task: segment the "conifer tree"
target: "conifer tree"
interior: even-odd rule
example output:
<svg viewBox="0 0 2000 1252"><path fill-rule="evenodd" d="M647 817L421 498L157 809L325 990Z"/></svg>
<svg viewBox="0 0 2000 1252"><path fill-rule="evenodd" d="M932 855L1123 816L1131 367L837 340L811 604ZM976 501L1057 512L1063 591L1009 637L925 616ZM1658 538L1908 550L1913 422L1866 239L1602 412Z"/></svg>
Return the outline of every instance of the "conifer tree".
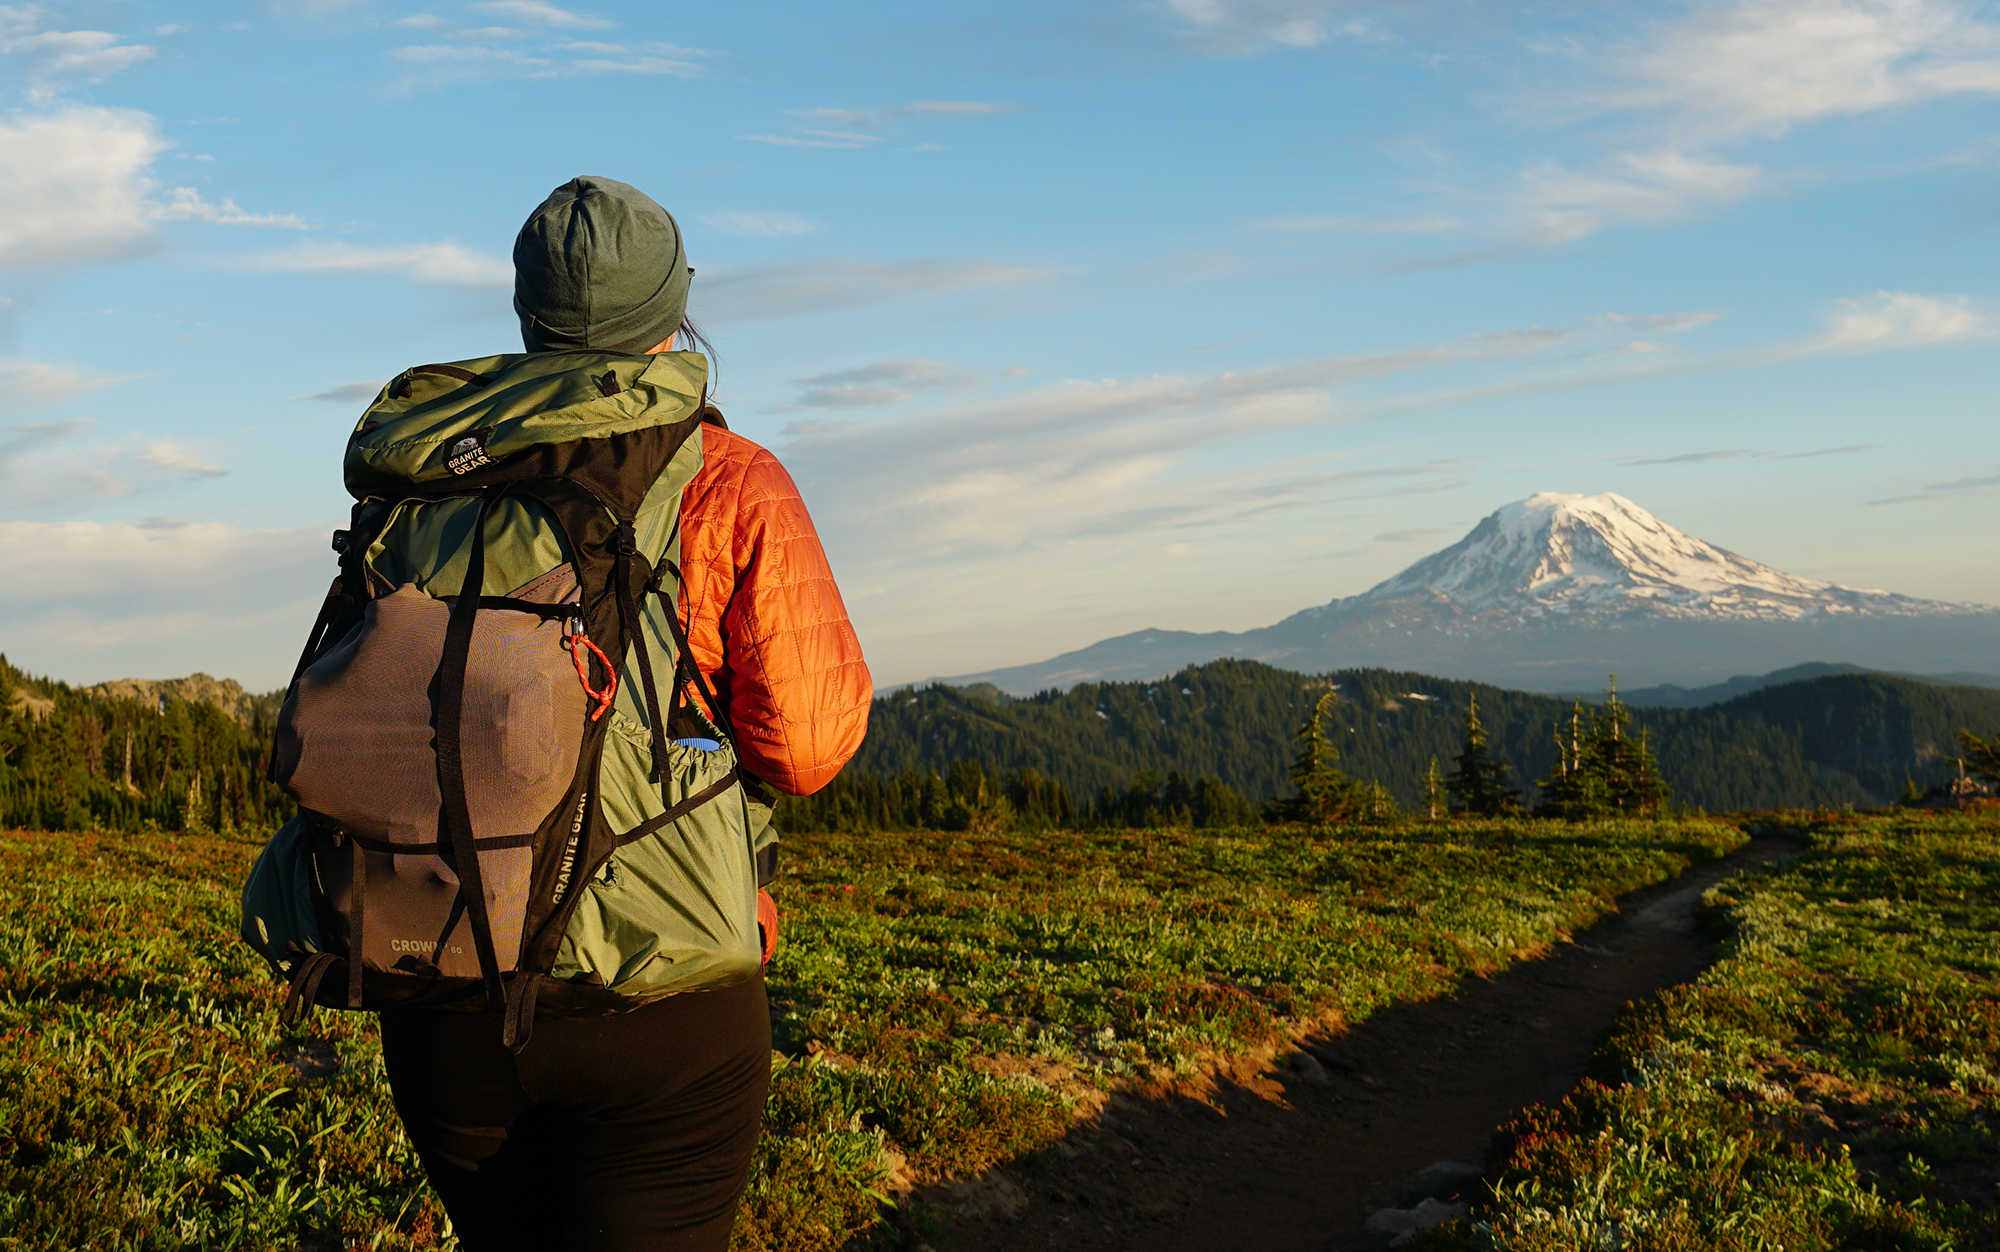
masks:
<svg viewBox="0 0 2000 1252"><path fill-rule="evenodd" d="M1442 791L1442 780L1438 767L1437 757L1433 754L1423 779L1426 813L1428 819L1434 821L1442 816L1445 808Z"/></svg>
<svg viewBox="0 0 2000 1252"><path fill-rule="evenodd" d="M1520 812L1519 791L1508 783L1509 765L1489 754L1487 733L1478 715L1476 694L1469 698L1464 747L1454 760L1455 770L1445 781L1445 788L1456 799L1458 810L1472 816L1490 817Z"/></svg>
<svg viewBox="0 0 2000 1252"><path fill-rule="evenodd" d="M1965 753L1961 761L1961 770L1968 770L1976 777L1989 783L2000 784L2000 735L1988 741L1967 728L1956 731L1956 737Z"/></svg>
<svg viewBox="0 0 2000 1252"><path fill-rule="evenodd" d="M1337 767L1339 752L1326 732L1324 721L1339 700L1336 692L1329 690L1316 701L1312 712L1294 738L1299 747L1289 775L1297 796L1271 806L1271 815L1281 820L1330 823L1348 820L1386 820L1394 815L1394 802L1384 788L1357 783Z"/></svg>
<svg viewBox="0 0 2000 1252"><path fill-rule="evenodd" d="M1631 710L1618 699L1614 674L1605 705L1592 714L1587 732L1583 727L1580 700L1573 709L1567 729L1556 732L1559 762L1549 778L1537 782L1543 796L1537 810L1540 815L1579 821L1610 816L1655 815L1662 811L1672 792L1661 777L1645 730L1631 734Z"/></svg>
<svg viewBox="0 0 2000 1252"><path fill-rule="evenodd" d="M1644 730L1635 738L1630 732L1631 710L1619 700L1614 674L1604 708L1599 712L1587 750L1585 771L1602 783L1605 811L1618 816L1649 815L1661 812L1672 792L1661 777Z"/></svg>

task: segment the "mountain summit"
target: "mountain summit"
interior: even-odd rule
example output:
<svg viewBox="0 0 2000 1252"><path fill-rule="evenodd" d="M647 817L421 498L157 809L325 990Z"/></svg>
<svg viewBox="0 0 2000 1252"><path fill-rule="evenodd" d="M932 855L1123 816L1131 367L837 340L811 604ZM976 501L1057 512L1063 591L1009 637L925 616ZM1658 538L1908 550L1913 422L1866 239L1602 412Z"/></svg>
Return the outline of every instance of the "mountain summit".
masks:
<svg viewBox="0 0 2000 1252"><path fill-rule="evenodd" d="M2000 672L2000 610L1934 601L1791 575L1691 536L1617 494L1542 493L1495 510L1462 539L1360 594L1303 610L1271 626L1238 633L1149 630L1109 639L1042 663L962 676L951 683L989 682L1017 695L1080 682L1155 678L1187 664L1238 656L1306 672L1373 665L1488 681L1529 690L1592 690L1613 672L1629 683L1700 685L1810 662L1835 662L1908 673Z"/></svg>
<svg viewBox="0 0 2000 1252"><path fill-rule="evenodd" d="M1361 595L1323 606L1321 614L1431 592L1470 614L1513 620L1639 614L1658 618L1777 621L1799 620L1814 615L1959 613L1966 607L1798 577L1740 556L1681 531L1622 496L1548 492L1508 505L1488 516L1458 543L1423 559Z"/></svg>

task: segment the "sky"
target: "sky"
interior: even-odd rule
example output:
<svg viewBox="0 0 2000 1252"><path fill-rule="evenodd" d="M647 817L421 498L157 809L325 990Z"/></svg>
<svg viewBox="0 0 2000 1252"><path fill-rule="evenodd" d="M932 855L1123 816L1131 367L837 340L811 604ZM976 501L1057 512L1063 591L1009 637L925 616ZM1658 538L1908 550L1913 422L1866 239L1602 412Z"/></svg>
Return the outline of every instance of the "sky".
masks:
<svg viewBox="0 0 2000 1252"><path fill-rule="evenodd" d="M508 256L518 225L554 186L583 173L634 183L676 214L695 270L691 310L716 344L717 398L734 429L774 450L806 495L879 686L1026 663L1133 629L1243 630L1369 587L1537 491L1617 492L1700 538L1798 575L1952 601L2000 603L2000 461L1991 394L2000 336L2000 6L1937 0L1734 0L1689 4L1180 0L678 4L331 0L198 4L107 1L0 6L0 652L31 672L77 682L204 671L265 690L283 684L334 567L327 536L347 515L339 468L345 437L380 383L408 365L519 351Z"/></svg>

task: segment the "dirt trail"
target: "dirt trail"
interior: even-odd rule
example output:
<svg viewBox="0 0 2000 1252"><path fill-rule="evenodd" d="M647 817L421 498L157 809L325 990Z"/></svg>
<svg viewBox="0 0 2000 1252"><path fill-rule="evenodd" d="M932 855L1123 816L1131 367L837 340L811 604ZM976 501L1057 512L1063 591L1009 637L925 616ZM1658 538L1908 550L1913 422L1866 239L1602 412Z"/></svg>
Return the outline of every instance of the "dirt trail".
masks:
<svg viewBox="0 0 2000 1252"><path fill-rule="evenodd" d="M1102 1116L1035 1161L961 1187L957 1198L987 1209L933 1240L949 1252L1037 1249L1140 1250L1144 1252L1343 1252L1387 1246L1364 1226L1372 1211L1416 1200L1410 1189L1416 1174L1441 1159L1481 1165L1493 1131L1526 1105L1560 1100L1581 1080L1606 1027L1626 1002L1695 976L1714 958L1715 942L1700 931L1693 914L1702 892L1738 872L1800 849L1793 843L1758 839L1729 857L1623 898L1619 911L1548 955L1488 979L1473 979L1451 997L1387 1010L1347 1033L1305 1041L1321 1066L1243 1074L1223 1083L1213 1104L1187 1098L1153 1101L1116 1097Z"/></svg>

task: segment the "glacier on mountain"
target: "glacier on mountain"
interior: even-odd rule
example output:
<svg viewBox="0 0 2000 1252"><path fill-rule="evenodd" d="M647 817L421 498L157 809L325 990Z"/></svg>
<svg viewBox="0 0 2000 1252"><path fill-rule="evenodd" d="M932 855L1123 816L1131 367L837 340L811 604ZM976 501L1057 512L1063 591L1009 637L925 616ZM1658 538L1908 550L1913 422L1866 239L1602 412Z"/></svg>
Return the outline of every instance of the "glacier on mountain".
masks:
<svg viewBox="0 0 2000 1252"><path fill-rule="evenodd" d="M1463 610L1494 622L1639 613L1658 618L1779 621L1843 615L1919 615L1968 611L1962 606L1794 576L1687 535L1621 495L1544 492L1496 510L1457 543L1423 559L1358 596L1341 599L1312 612L1324 614L1430 593Z"/></svg>

